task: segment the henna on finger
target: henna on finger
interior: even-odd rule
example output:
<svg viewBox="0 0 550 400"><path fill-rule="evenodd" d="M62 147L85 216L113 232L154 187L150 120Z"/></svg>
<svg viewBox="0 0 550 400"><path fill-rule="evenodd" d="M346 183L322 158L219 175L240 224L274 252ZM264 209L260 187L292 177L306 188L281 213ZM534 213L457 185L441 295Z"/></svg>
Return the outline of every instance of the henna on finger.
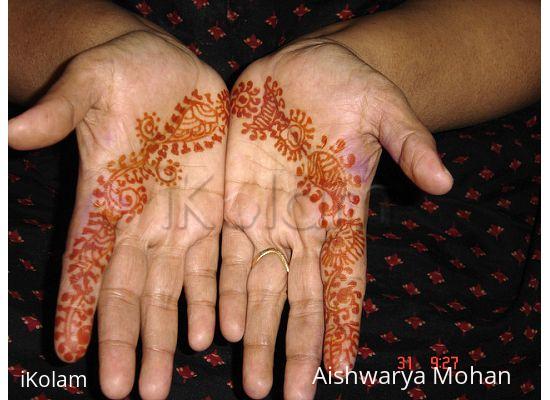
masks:
<svg viewBox="0 0 550 400"><path fill-rule="evenodd" d="M110 260L115 240L115 228L119 220L128 223L142 212L149 199L146 183L150 182L164 187L174 187L181 179L182 167L177 159L187 153L207 151L222 142L222 138L225 134L228 117L228 93L225 89L212 98L210 93L200 94L195 90L176 105L175 110L163 129L159 128L160 118L154 113L144 113L143 117L137 119L136 133L141 145L139 151L123 155L107 164L107 173L97 177L97 185L92 194L93 210L89 212L87 219L79 234L74 239L65 259L66 286L59 293L55 326L55 347L59 356L67 361L75 361L85 354L90 338L101 277Z"/></svg>

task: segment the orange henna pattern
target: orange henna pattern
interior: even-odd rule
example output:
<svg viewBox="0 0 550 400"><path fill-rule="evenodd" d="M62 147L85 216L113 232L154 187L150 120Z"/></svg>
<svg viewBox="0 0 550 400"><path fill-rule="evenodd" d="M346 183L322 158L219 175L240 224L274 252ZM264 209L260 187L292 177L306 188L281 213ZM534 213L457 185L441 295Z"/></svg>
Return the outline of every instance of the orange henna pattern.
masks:
<svg viewBox="0 0 550 400"><path fill-rule="evenodd" d="M350 365L356 354L359 338L359 324L355 318L361 312L362 294L357 282L350 277L353 273L352 266L364 256L365 247L364 224L360 218L350 219L338 219L334 229L329 231L321 252L321 261L324 277L324 294L326 327L324 352L325 360L329 360L339 366L342 361Z"/></svg>
<svg viewBox="0 0 550 400"><path fill-rule="evenodd" d="M276 141L275 145L278 151L285 155L289 161L294 161L302 159L311 147L311 141L313 138L314 129L310 127L311 123L311 118L306 116L304 112L300 110L290 110L288 122L285 129L279 132L276 137Z"/></svg>
<svg viewBox="0 0 550 400"><path fill-rule="evenodd" d="M266 140L268 136L274 139L274 147L290 161L296 162L296 174L300 179L297 186L313 203L317 203L320 214L319 225L328 230L327 238L321 250L321 264L323 272L326 331L325 335L324 358L328 365L335 367L350 364L356 355L359 337L359 325L357 321L361 311L362 293L357 280L353 277L354 265L361 260L365 253L365 225L362 218L353 215L360 201L359 191L362 183L361 177L352 172L356 163L355 156L347 150L345 140L339 139L330 144L327 135L321 135L315 139L312 119L302 110L292 109L285 113L285 103L282 97L283 89L269 76L264 83L262 99L258 97L260 90L250 81L240 83L232 92L231 114L251 120L243 123L242 134L247 134L251 140ZM241 105L254 104L244 112Z"/></svg>
<svg viewBox="0 0 550 400"><path fill-rule="evenodd" d="M320 225L327 228L328 224L326 217L335 217L338 213L343 211L347 213L350 218L353 214L353 207L359 203L359 196L350 191L354 188L359 188L361 184L361 178L346 171L348 169L352 168L355 162L355 158L351 153L346 159L338 155L345 147L345 142L340 139L326 149L327 136L322 135L321 144L316 146L317 150L310 152L307 156L307 162L300 165L296 171L296 175L304 178L298 182L298 186L304 195L310 194L310 200L315 203L320 201L319 208L321 215ZM328 196L329 202L324 200Z"/></svg>
<svg viewBox="0 0 550 400"><path fill-rule="evenodd" d="M251 81L245 82L247 83L241 82L238 84L237 89L233 90L233 93L238 93L238 96L233 97L231 101L231 114L241 118L249 118L258 111L258 106L260 102L260 99L256 97L260 90L254 87Z"/></svg>
<svg viewBox="0 0 550 400"><path fill-rule="evenodd" d="M136 215L140 214L148 200L146 181L152 181L162 186L174 186L181 177L181 167L177 157L192 151L201 152L222 142L228 119L228 93L225 89L213 100L210 94L199 94L196 90L176 106L173 115L161 131L158 125L160 120L155 113L145 115L137 120L136 133L141 145L140 151L120 156L118 160L109 162L107 166L108 173L97 178L98 187L93 191L94 210L90 212L85 226L73 242L72 251L68 254L67 269L69 288L60 293L55 324L56 347L58 354L68 361L74 361L84 355L91 336L97 289L101 275L108 264L112 253L115 239L115 227L118 221L130 222Z"/></svg>
<svg viewBox="0 0 550 400"><path fill-rule="evenodd" d="M284 131L287 127L289 123L288 119L284 113L285 104L282 98L282 90L276 81L272 82L271 77L268 77L264 85L264 92L259 113L254 115L251 123L246 122L242 124L244 128L242 132L244 134L250 133L249 138L252 140L260 139L265 141L269 132L270 137L276 137L278 133ZM232 92L232 98L240 98L241 94L238 87ZM253 85L249 81L246 86Z"/></svg>

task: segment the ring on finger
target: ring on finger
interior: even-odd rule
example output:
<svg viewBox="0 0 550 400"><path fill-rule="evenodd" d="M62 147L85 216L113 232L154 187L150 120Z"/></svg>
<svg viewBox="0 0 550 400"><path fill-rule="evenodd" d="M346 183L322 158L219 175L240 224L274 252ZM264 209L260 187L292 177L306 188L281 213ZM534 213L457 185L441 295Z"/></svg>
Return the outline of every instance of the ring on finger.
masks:
<svg viewBox="0 0 550 400"><path fill-rule="evenodd" d="M264 257L270 254L273 254L277 256L284 267L287 273L289 272L289 265L288 261L283 253L279 250L275 248L267 248L258 253L254 259L252 263L252 268Z"/></svg>

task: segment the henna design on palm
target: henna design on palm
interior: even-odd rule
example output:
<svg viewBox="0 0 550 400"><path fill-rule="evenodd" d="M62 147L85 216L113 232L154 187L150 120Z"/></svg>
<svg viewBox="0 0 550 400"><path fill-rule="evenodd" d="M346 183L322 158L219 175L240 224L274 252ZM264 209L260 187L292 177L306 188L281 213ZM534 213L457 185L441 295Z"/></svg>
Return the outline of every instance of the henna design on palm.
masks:
<svg viewBox="0 0 550 400"><path fill-rule="evenodd" d="M210 93L200 94L195 90L178 105L162 131L159 127L160 119L155 113L144 113L143 117L137 119L136 133L141 145L140 151L121 156L107 164L107 173L97 178L97 186L93 193L93 210L89 213L87 223L73 242L71 251L68 255L68 269L70 289L60 294L55 325L56 350L67 361L77 360L85 354L91 335L96 298L94 290L111 257L115 239L115 227L118 221L130 222L135 216L141 214L148 201L146 182L152 181L161 186L174 187L181 178L182 169L178 159L188 152L203 152L222 142L228 119L229 94L226 89L218 93L214 100Z"/></svg>
<svg viewBox="0 0 550 400"><path fill-rule="evenodd" d="M339 365L343 361L350 365L356 354L359 340L359 325L356 317L361 311L362 293L359 282L352 278L354 265L365 255L365 224L362 216L355 216L360 200L359 192L362 182L361 177L352 172L357 160L342 138L330 143L328 135L316 135L312 119L303 110L291 109L286 113L282 87L271 76L264 81L262 97L259 97L260 89L254 86L253 81L241 82L231 93L231 114L247 119L243 124L242 134L248 135L251 141L273 139L274 148L289 161L296 164L295 174L299 179L296 187L313 203L318 204L320 227L327 229L327 237L321 251L320 259L324 286L325 332L324 358L328 365Z"/></svg>

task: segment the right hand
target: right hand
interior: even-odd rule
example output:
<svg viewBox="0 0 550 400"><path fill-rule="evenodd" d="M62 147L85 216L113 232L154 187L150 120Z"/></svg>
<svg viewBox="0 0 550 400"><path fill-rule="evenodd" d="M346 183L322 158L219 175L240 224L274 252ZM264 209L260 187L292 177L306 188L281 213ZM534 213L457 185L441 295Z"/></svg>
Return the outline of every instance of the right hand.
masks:
<svg viewBox="0 0 550 400"><path fill-rule="evenodd" d="M165 398L169 393L177 335L177 301L184 286L188 308L189 344L195 351L209 347L214 334L218 243L223 213L223 176L227 119L227 91L223 80L185 47L169 36L156 32L136 31L81 53L71 61L61 77L35 106L9 122L9 145L24 150L44 147L57 142L76 129L81 162L75 207L68 238L58 299L55 327L55 349L60 358L73 363L85 354L90 339L95 310L98 301L100 377L103 392L109 398L123 398L132 390L136 363L135 348L141 331L143 354L139 385L141 397L148 399Z"/></svg>

